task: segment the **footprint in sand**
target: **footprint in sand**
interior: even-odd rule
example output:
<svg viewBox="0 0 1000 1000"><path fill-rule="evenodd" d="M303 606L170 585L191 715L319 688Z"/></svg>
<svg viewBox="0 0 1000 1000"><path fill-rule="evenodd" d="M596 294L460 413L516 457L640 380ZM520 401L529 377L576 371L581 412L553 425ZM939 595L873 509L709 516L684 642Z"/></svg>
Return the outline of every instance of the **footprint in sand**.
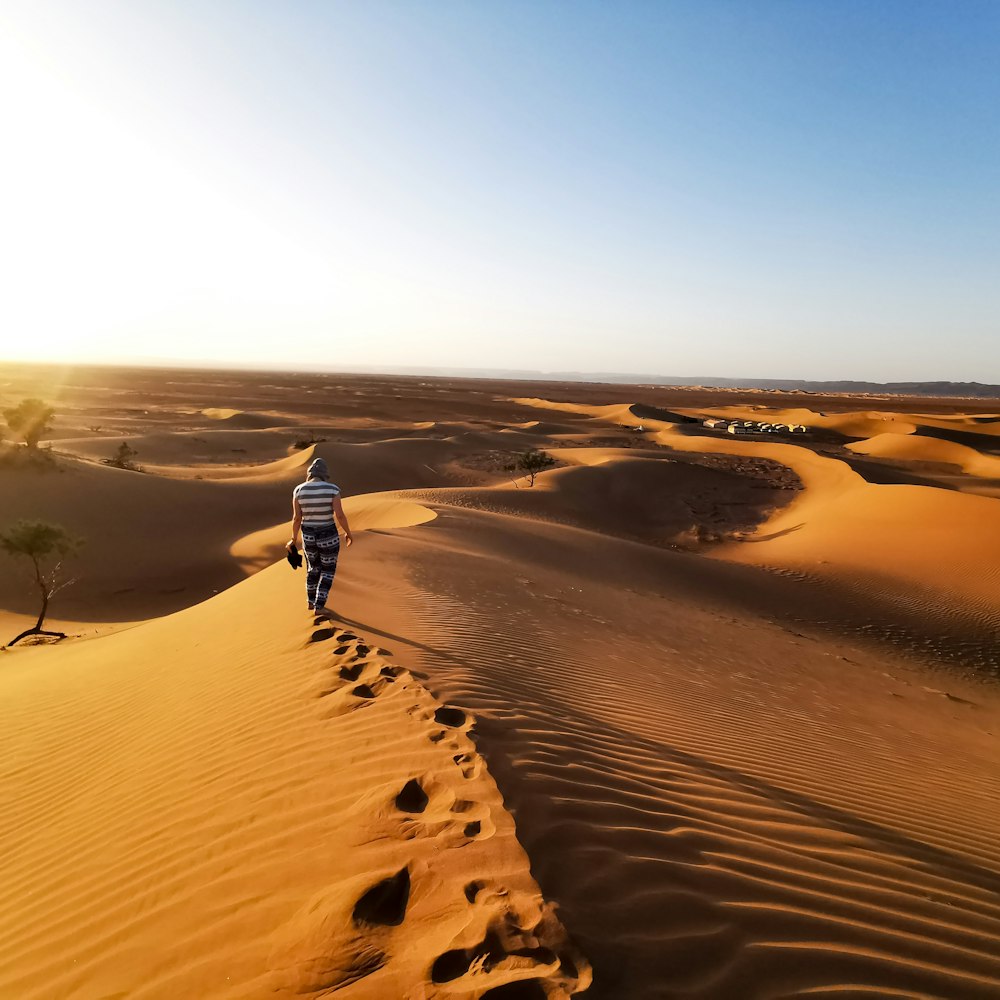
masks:
<svg viewBox="0 0 1000 1000"><path fill-rule="evenodd" d="M396 808L404 812L417 814L423 813L429 803L429 799L418 780L414 778L407 782L396 797L395 802Z"/></svg>
<svg viewBox="0 0 1000 1000"><path fill-rule="evenodd" d="M349 689L349 693L356 697L368 700L376 698L391 685L395 684L395 679L390 677L376 677L368 682L359 684Z"/></svg>
<svg viewBox="0 0 1000 1000"><path fill-rule="evenodd" d="M364 664L358 664L349 666L342 666L339 670L339 676L346 681L357 681L364 670Z"/></svg>
<svg viewBox="0 0 1000 1000"><path fill-rule="evenodd" d="M474 995L481 1000L545 1000L564 986L578 989L585 977L578 969L560 926L538 896L509 893L504 887L483 881L467 883L464 894L469 916L464 929L432 963L430 979L443 995ZM476 780L485 766L467 734L476 720L462 709L437 704L418 686L409 713L412 723L427 728L430 744L446 748L440 757L444 769L411 777L393 789L374 790L358 808L376 808L390 823L385 832L405 839L432 838L436 849L459 849L496 835L490 804L476 800ZM344 931L331 940L327 930L336 924L323 904L307 906L291 947L295 955L278 954L283 987L293 987L295 992L340 990L376 972L392 961L392 930L405 922L411 895L411 864L366 884L360 882L352 905L341 893L335 907L346 917ZM332 707L328 717L371 706L391 685L401 692L409 686L410 672L387 662L355 636L323 628L313 633L312 642L336 637L335 659L324 672L324 696ZM448 770L446 752L460 772L468 798L456 794L456 776Z"/></svg>
<svg viewBox="0 0 1000 1000"><path fill-rule="evenodd" d="M370 677L365 669L357 671L351 668L341 668L337 675L337 683L323 685L318 692L318 696L323 699L326 706L324 718L333 718L369 707L389 689L397 685L397 680L393 677L380 676L376 671ZM353 683L360 679L361 683Z"/></svg>
<svg viewBox="0 0 1000 1000"><path fill-rule="evenodd" d="M482 762L478 755L467 752L454 755L453 760L455 764L459 767L464 778L470 780L478 777L482 770Z"/></svg>
<svg viewBox="0 0 1000 1000"><path fill-rule="evenodd" d="M393 667L369 661L358 661L352 663L339 665L335 662L329 665L332 669L328 673L325 669L320 677L319 687L316 693L318 697L325 698L346 690L368 701L377 696L389 685L398 682L405 688L408 674L404 668Z"/></svg>
<svg viewBox="0 0 1000 1000"><path fill-rule="evenodd" d="M515 1000L542 1000L551 995L551 987L589 985L589 976L582 982L578 964L551 909L528 895L510 893L503 887L476 880L465 887L465 898L470 903L469 922L464 932L453 941L453 947L438 956L431 968L431 981L453 992L475 991L480 1000Z"/></svg>
<svg viewBox="0 0 1000 1000"><path fill-rule="evenodd" d="M454 797L454 792L431 781L411 778L395 796L394 804L397 810L406 815L401 831L405 839L420 836L444 837L458 847L466 842L491 838L496 831L488 804Z"/></svg>
<svg viewBox="0 0 1000 1000"><path fill-rule="evenodd" d="M362 926L399 926L403 922L410 892L410 876L408 868L403 868L394 875L375 884L356 903L353 912L353 919L356 924Z"/></svg>
<svg viewBox="0 0 1000 1000"><path fill-rule="evenodd" d="M462 728L466 726L467 718L466 713L459 709L442 706L435 711L434 716L435 721L439 724L454 728Z"/></svg>
<svg viewBox="0 0 1000 1000"><path fill-rule="evenodd" d="M404 923L411 892L411 874L408 866L373 881L370 876L357 877L351 884L332 887L312 898L275 934L268 962L271 992L286 995L323 995L351 986L381 969L390 961L393 929Z"/></svg>
<svg viewBox="0 0 1000 1000"><path fill-rule="evenodd" d="M509 893L504 887L483 881L469 883L465 888L466 911L465 926L430 966L430 980L446 994L474 995L482 1000L543 1000L554 995L568 995L590 985L589 969L581 969L552 908L528 893ZM348 988L387 966L392 961L395 930L406 923L413 885L411 864L377 878L358 877L346 886L332 887L309 900L274 937L268 963L271 992L295 995L326 994Z"/></svg>
<svg viewBox="0 0 1000 1000"><path fill-rule="evenodd" d="M327 700L332 695L332 709L327 712L327 717L341 715L369 704L381 694L388 686L399 682L402 689L408 687L409 672L405 668L382 662L379 657L372 658L372 647L365 644L353 645L343 640L350 639L356 642L357 637L349 633L342 633L335 629L319 629L313 633L311 641L315 642L334 637L340 643L333 651L333 656L342 661L346 659L354 662L330 662L331 673L324 671L316 695Z"/></svg>

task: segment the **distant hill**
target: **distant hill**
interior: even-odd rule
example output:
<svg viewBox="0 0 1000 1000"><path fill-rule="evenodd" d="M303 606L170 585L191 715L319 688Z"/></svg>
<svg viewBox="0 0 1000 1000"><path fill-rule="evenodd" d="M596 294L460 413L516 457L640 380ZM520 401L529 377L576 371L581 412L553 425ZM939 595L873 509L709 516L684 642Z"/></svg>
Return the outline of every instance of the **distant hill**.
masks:
<svg viewBox="0 0 1000 1000"><path fill-rule="evenodd" d="M915 396L945 397L1000 398L1000 385L971 382L938 381L881 383L857 381L818 381L775 379L742 379L710 377L698 378L657 377L642 380L645 384L692 386L741 389L766 389L824 394L834 393L861 394L885 394ZM637 376L611 376L605 380L617 382L623 381L632 382Z"/></svg>
<svg viewBox="0 0 1000 1000"><path fill-rule="evenodd" d="M817 394L886 395L987 399L1000 399L1000 385L975 382L931 381L883 383L847 380L810 380L770 378L742 378L711 376L679 376L614 372L549 371L525 369L385 365L339 365L326 371L357 374L394 375L410 377L459 378L502 380L600 383L651 386L697 387L742 390L771 390ZM115 367L211 371L221 370L274 371L316 371L321 369L291 365L233 365L232 360L200 361L155 360L145 359L110 366ZM50 363L6 363L8 368L47 370L51 368ZM76 365L76 369L104 367L100 365Z"/></svg>
<svg viewBox="0 0 1000 1000"><path fill-rule="evenodd" d="M374 367L350 366L344 370L403 375L549 381L576 381L675 386L699 386L710 388L779 390L784 391L824 394L834 393L941 397L1000 398L1000 385L974 382L930 381L914 382L818 381L786 379L737 378L710 376L692 377L623 373L556 371L551 372L517 369L498 369L427 367Z"/></svg>

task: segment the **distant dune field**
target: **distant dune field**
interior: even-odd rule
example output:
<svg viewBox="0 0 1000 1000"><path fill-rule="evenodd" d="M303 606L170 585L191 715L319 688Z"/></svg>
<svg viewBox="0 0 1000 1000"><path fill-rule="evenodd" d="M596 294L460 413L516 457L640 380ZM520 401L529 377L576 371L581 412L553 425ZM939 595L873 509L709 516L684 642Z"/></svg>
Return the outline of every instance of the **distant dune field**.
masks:
<svg viewBox="0 0 1000 1000"><path fill-rule="evenodd" d="M0 446L0 532L20 517L55 521L86 540L50 613L69 638L0 651L0 859L0 998L343 997L347 1000L632 1000L833 997L989 998L1000 995L1000 499L1000 401L876 399L682 388L343 375L26 368L0 367L0 408L39 395L57 408L47 452L31 462L9 439ZM342 553L328 619L306 614L301 570L284 563L292 489L319 455L343 489L356 543ZM0 640L31 624L34 602L25 568L0 555ZM727 435L701 425L707 416L806 424L805 435ZM553 457L533 486L508 465L530 448ZM106 464L124 440L143 472Z"/></svg>

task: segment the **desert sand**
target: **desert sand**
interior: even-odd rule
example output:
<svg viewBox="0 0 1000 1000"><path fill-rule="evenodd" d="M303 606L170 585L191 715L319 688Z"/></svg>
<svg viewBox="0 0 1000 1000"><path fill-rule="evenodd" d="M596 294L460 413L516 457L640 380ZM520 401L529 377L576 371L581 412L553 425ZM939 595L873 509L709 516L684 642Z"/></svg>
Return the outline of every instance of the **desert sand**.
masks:
<svg viewBox="0 0 1000 1000"><path fill-rule="evenodd" d="M0 462L0 530L24 516L56 521L87 540L50 615L70 637L1 651L0 814L0 998L342 997L363 1000L476 1000L853 997L988 998L1000 992L1000 402L833 396L702 389L329 375L0 367L0 404L40 395L58 411L43 463ZM302 578L283 561L292 489L313 457L324 456L344 493L357 540L342 556L328 619L306 614ZM0 572L0 639L30 625L33 606L23 569L4 555ZM700 426L707 415L807 424L806 436L732 438ZM503 470L511 454L541 447L556 461L532 486ZM103 465L123 439L136 451L142 473Z"/></svg>

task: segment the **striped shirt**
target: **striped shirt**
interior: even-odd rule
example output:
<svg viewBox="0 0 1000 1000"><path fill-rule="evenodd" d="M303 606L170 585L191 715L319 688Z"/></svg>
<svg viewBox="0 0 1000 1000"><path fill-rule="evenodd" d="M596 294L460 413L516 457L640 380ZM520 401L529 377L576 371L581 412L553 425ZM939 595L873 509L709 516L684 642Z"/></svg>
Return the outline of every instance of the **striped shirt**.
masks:
<svg viewBox="0 0 1000 1000"><path fill-rule="evenodd" d="M336 485L329 482L318 480L310 480L298 485L293 492L294 499L298 500L302 513L302 523L310 525L329 524L334 523L333 502L341 493L340 488Z"/></svg>

